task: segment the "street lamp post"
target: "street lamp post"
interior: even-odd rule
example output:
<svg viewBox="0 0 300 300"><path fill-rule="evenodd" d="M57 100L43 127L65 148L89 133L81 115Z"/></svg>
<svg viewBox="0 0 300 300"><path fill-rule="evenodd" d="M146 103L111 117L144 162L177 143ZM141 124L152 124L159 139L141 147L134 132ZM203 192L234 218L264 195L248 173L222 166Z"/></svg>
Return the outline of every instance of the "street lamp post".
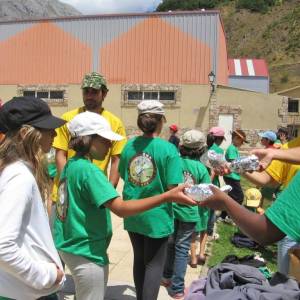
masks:
<svg viewBox="0 0 300 300"><path fill-rule="evenodd" d="M215 90L215 75L213 71L211 71L208 75L209 80L211 87L211 91L214 92Z"/></svg>

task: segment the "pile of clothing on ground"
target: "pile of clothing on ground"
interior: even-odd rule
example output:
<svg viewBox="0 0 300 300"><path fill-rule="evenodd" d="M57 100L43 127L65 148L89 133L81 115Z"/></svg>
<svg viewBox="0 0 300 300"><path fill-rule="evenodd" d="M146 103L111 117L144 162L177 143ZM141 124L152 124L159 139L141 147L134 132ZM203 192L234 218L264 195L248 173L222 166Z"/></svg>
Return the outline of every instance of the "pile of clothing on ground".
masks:
<svg viewBox="0 0 300 300"><path fill-rule="evenodd" d="M300 300L300 290L297 281L282 274L277 272L272 275L266 271L265 263L251 256L247 256L242 259L232 255L225 258L223 262L217 265L209 270L206 278L199 279L192 282L184 299L187 300L219 300L269 300Z"/></svg>

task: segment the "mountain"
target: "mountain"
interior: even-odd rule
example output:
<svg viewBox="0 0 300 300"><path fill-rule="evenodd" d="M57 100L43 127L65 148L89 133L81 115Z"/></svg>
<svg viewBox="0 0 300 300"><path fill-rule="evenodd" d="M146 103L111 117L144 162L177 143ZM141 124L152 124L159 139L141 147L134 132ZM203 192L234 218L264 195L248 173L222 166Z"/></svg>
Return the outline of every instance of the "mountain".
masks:
<svg viewBox="0 0 300 300"><path fill-rule="evenodd" d="M253 4L253 2L261 3L264 1L250 0L226 0L222 1L214 0L200 0L203 6L209 8L215 8L220 10L226 34L228 55L231 58L264 58L268 63L271 80L271 92L287 89L294 86L299 85L300 79L300 0L286 0L268 1L274 3L267 8L259 12L252 9L240 9L238 4L243 2ZM190 0L185 1L173 0L164 0L158 10L162 10L167 11L174 8L178 10L193 9L193 7L200 8L198 1Z"/></svg>
<svg viewBox="0 0 300 300"><path fill-rule="evenodd" d="M224 24L227 41L228 55L232 58L246 57L253 58L265 58L268 64L271 80L271 91L273 92L290 88L299 84L300 80L300 5L299 0L284 1L281 5L272 7L265 13L252 12L244 9L236 9L232 1L225 5L219 6Z"/></svg>
<svg viewBox="0 0 300 300"><path fill-rule="evenodd" d="M15 20L29 19L36 18L43 18L64 16L68 16L81 15L81 13L71 6L56 0L0 0L0 21Z"/></svg>

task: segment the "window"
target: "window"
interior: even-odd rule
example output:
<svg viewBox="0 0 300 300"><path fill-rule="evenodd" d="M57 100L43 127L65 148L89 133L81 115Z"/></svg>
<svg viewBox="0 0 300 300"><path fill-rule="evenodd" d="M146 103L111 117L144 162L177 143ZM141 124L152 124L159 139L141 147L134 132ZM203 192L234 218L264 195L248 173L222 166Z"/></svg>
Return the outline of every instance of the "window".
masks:
<svg viewBox="0 0 300 300"><path fill-rule="evenodd" d="M182 89L180 85L166 84L125 84L121 86L121 101L122 105L127 106L133 106L137 105L140 101L145 100L156 100L160 101L164 103L164 105L175 107L177 108L180 107L181 99Z"/></svg>
<svg viewBox="0 0 300 300"><path fill-rule="evenodd" d="M175 92L154 91L128 91L127 94L128 98L126 98L130 101L153 100L168 101L174 101L175 99Z"/></svg>
<svg viewBox="0 0 300 300"><path fill-rule="evenodd" d="M287 128L288 126L290 136L293 138L299 137L298 136L298 127L297 127L294 125L288 125Z"/></svg>
<svg viewBox="0 0 300 300"><path fill-rule="evenodd" d="M37 85L35 86L19 86L18 89L18 94L21 95L29 97L37 97L42 99L46 101L48 104L53 105L65 105L67 104L66 97L66 86L53 86L41 85Z"/></svg>
<svg viewBox="0 0 300 300"><path fill-rule="evenodd" d="M23 96L28 97L35 97L35 91L24 91L23 94Z"/></svg>
<svg viewBox="0 0 300 300"><path fill-rule="evenodd" d="M298 113L299 111L299 102L298 100L290 99L288 101L288 112L291 113Z"/></svg>
<svg viewBox="0 0 300 300"><path fill-rule="evenodd" d="M129 91L128 94L128 100L138 100L143 99L143 93L141 92L137 92Z"/></svg>
<svg viewBox="0 0 300 300"><path fill-rule="evenodd" d="M36 95L38 98L42 98L47 99L49 98L49 92L47 91L37 91Z"/></svg>
<svg viewBox="0 0 300 300"><path fill-rule="evenodd" d="M64 99L64 91L50 91L50 99Z"/></svg>
<svg viewBox="0 0 300 300"><path fill-rule="evenodd" d="M160 100L174 100L175 98L175 92L160 92Z"/></svg>

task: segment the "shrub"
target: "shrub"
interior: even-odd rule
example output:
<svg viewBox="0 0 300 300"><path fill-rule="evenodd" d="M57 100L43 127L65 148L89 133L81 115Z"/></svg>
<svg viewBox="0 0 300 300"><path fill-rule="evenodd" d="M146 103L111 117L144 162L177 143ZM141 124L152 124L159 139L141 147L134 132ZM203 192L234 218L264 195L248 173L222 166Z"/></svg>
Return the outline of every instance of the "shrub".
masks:
<svg viewBox="0 0 300 300"><path fill-rule="evenodd" d="M277 3L276 0L237 0L236 5L237 8L239 9L243 8L244 9L248 9L252 11L257 12L265 13L267 12L269 7L272 6L273 6Z"/></svg>

